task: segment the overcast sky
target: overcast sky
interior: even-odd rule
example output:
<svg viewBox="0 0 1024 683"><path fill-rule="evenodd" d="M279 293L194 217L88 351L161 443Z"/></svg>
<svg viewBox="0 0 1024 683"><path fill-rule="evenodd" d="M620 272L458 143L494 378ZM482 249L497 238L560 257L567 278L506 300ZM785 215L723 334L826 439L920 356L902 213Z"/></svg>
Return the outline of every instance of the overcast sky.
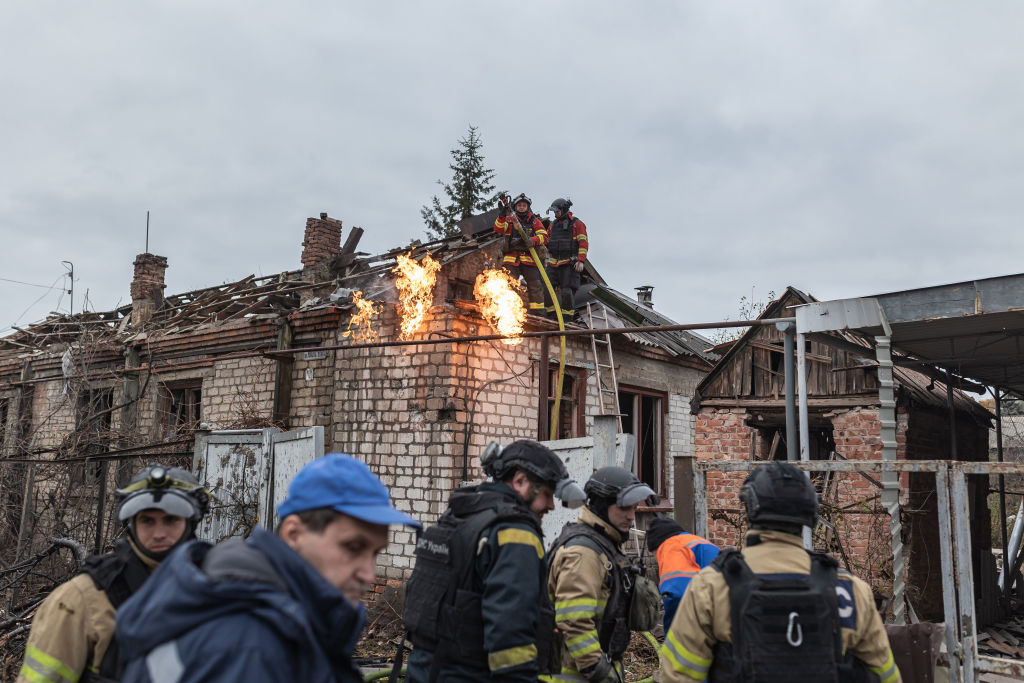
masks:
<svg viewBox="0 0 1024 683"><path fill-rule="evenodd" d="M820 298L855 296L1024 271L1024 49L1024 3L846 2L652 2L244 2L62 2L0 3L0 236L0 329L33 322L69 304L61 260L75 263L75 309L107 310L128 302L133 256L144 251L146 210L151 210L150 252L168 257L167 294L299 267L304 219L322 212L367 230L359 249L378 253L424 235L419 212L448 176L449 151L474 124L499 187L532 195L537 209L566 194L590 230L592 261L613 286L632 295L635 285L653 285L655 307L682 323L737 318L739 299L794 285Z"/></svg>

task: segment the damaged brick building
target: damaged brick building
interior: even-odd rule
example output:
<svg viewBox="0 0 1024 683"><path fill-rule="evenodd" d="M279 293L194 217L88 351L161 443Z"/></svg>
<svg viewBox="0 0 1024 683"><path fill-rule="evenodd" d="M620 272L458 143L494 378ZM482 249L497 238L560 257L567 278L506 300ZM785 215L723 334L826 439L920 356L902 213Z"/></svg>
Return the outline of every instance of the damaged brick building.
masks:
<svg viewBox="0 0 1024 683"><path fill-rule="evenodd" d="M544 423L551 419L558 342L547 338L524 338L521 343L445 341L450 338L492 333L472 296L475 277L500 260L501 240L489 230L371 256L355 252L362 229L344 230L340 221L323 214L306 220L300 269L172 295L165 294L165 273L175 265L162 256L141 253L134 262L130 304L111 311L56 315L0 340L0 422L5 459L59 460L106 453L173 452L185 462L195 430L323 426L325 449L350 453L365 460L387 484L398 507L429 523L442 511L449 493L463 481L481 478L477 457L489 441L545 437ZM689 409L694 389L714 364L705 339L686 331L610 335L624 429L637 437L635 468L663 499L659 509L671 510L674 503L674 461L692 457L694 417ZM419 260L429 253L440 265L427 314L411 345L367 347L350 328L357 292L380 308L369 335L384 343L399 337L394 271L400 255ZM567 339L567 368L558 419L558 438L585 436L601 406L595 371L595 347L588 336ZM16 555L31 553L47 516L47 489L29 482L33 463L4 470L14 485L6 488L5 523L20 538ZM613 290L589 264L580 298L611 328L671 323L653 310L648 289L642 302ZM72 465L69 483L87 511L128 475L138 459ZM390 548L379 564L381 581L401 582L412 565L413 537L407 530L393 530ZM100 506L102 526L70 525L64 531L99 547L117 531L109 507ZM550 320L528 317L526 331L556 328Z"/></svg>
<svg viewBox="0 0 1024 683"><path fill-rule="evenodd" d="M786 460L783 333L773 325L753 327L726 349L719 363L699 385L694 399L696 459L701 460ZM877 367L870 344L853 332L817 334L806 341L809 432L808 450L811 459L878 460L882 450ZM897 458L901 460L942 460L987 461L991 413L960 391L948 392L944 382L912 368L896 366L893 371L896 380ZM875 477L850 473L817 473L814 478L823 500L822 513L832 527L820 524L815 546L829 551L885 593L891 595L892 569L888 516L880 502L881 482ZM919 618L942 620L942 589L939 564L934 476L906 472L900 476L900 506L902 511L908 597ZM744 475L739 473L708 472L707 479L708 528L711 541L724 545L737 545L743 530L741 506L737 494ZM978 476L970 480L974 574L979 586L990 585L994 578L989 511L986 506L988 477ZM793 317L793 308L815 299L790 287L760 316L764 319ZM956 452L951 447L951 414L955 415Z"/></svg>

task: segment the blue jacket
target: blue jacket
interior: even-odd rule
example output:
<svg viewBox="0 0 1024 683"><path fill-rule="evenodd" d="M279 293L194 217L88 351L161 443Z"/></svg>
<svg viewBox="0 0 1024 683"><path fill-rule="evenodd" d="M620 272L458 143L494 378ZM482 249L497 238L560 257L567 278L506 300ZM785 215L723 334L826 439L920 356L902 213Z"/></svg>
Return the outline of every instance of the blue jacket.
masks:
<svg viewBox="0 0 1024 683"><path fill-rule="evenodd" d="M363 681L350 659L364 624L363 606L354 606L311 565L271 532L258 527L246 541L231 539L216 546L193 540L175 551L150 578L117 612L116 636L127 667L121 681L151 683L234 681L302 681L306 683Z"/></svg>
<svg viewBox="0 0 1024 683"><path fill-rule="evenodd" d="M693 577L712 562L719 555L719 548L700 536L686 533L680 533L667 539L658 546L656 556L660 574L659 589L664 603L664 633L668 633L676 611Z"/></svg>

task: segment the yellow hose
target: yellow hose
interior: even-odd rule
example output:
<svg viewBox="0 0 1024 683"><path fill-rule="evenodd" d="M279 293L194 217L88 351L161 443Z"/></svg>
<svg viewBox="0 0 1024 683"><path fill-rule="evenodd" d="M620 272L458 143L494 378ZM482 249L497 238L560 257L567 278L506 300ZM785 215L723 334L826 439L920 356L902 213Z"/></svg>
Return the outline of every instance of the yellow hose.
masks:
<svg viewBox="0 0 1024 683"><path fill-rule="evenodd" d="M560 331L565 330L560 303L557 298L553 287L539 258L530 238L519 221L514 211L510 210L510 214L517 229L528 247L530 253L546 287L554 307ZM561 397L562 393L566 358L566 342L564 336L559 336L560 345L559 364L556 386L555 398L550 427L550 440L556 440ZM541 372L546 372L548 368L542 368ZM541 343L548 343L545 337Z"/></svg>

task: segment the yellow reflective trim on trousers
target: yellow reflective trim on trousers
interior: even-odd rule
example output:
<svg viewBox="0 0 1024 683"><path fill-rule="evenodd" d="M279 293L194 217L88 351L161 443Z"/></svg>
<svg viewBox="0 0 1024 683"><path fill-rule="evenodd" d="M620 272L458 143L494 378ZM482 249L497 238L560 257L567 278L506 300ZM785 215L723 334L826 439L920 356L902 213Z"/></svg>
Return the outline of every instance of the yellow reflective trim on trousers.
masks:
<svg viewBox="0 0 1024 683"><path fill-rule="evenodd" d="M77 683L81 674L75 672L57 658L42 651L31 644L26 647L25 659L19 674L31 681L41 681L53 683L64 681L71 683Z"/></svg>
<svg viewBox="0 0 1024 683"><path fill-rule="evenodd" d="M666 658L672 663L673 669L677 672L699 681L704 680L713 660L701 657L691 652L684 647L672 631L669 632L661 648L662 656Z"/></svg>
<svg viewBox="0 0 1024 683"><path fill-rule="evenodd" d="M500 546L511 543L527 545L534 548L539 558L543 558L544 552L540 540L534 533L523 529L508 528L498 531L498 545Z"/></svg>
<svg viewBox="0 0 1024 683"><path fill-rule="evenodd" d="M869 666L869 669L880 677L882 683L891 683L896 680L899 673L898 669L895 664L891 649L885 663L882 667Z"/></svg>
<svg viewBox="0 0 1024 683"><path fill-rule="evenodd" d="M535 645L518 646L488 654L488 663L489 667L492 672L501 671L536 659L537 655L537 650Z"/></svg>

